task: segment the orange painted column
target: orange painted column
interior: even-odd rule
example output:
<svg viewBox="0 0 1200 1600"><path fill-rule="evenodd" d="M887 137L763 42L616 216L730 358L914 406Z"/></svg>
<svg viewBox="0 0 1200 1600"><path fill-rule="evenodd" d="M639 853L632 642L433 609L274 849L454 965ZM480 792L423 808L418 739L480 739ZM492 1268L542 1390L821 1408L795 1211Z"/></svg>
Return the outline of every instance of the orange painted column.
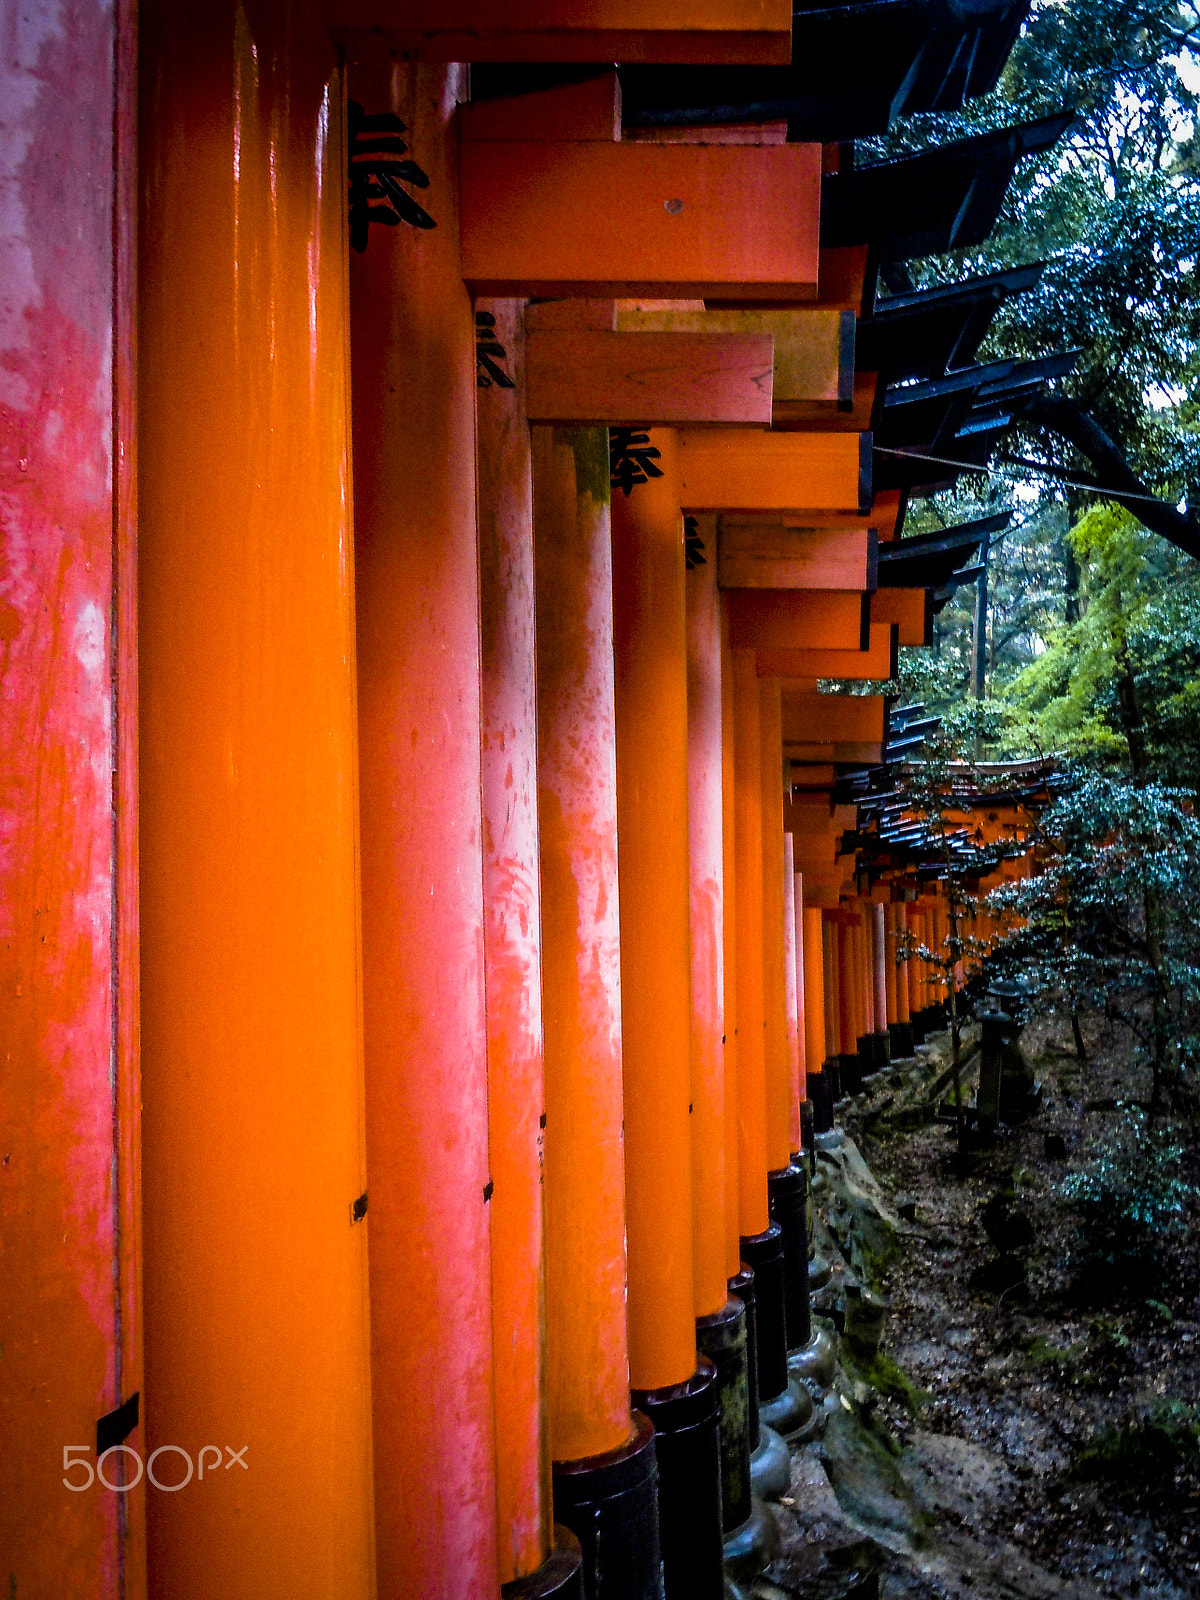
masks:
<svg viewBox="0 0 1200 1600"><path fill-rule="evenodd" d="M763 775L759 682L755 652L735 649L733 656L734 714L738 1065L738 1172L740 1233L747 1237L763 1233L769 1225L766 1178L768 1162L764 956Z"/></svg>
<svg viewBox="0 0 1200 1600"><path fill-rule="evenodd" d="M824 987L825 1015L826 1060L839 1054L839 1012L836 963L837 946L836 925L832 918L822 913L822 960Z"/></svg>
<svg viewBox="0 0 1200 1600"><path fill-rule="evenodd" d="M784 835L784 871L783 875L784 905L783 925L785 964L785 989L789 1078L788 1108L789 1126L789 1142L791 1151L798 1152L801 1148L800 1104L804 1096L802 1020L802 942L798 943L797 934L803 931L797 927L796 910L797 879L794 869L794 836L789 832Z"/></svg>
<svg viewBox="0 0 1200 1600"><path fill-rule="evenodd" d="M465 80L458 67L406 67L351 75L350 94L371 114L398 114L414 158L428 174L436 229L373 226L364 251L351 256L354 482L357 563L366 1109L372 1228L371 1303L379 1587L384 1600L470 1600L495 1594L497 1569L486 1050L483 943L479 600L474 461L475 343L472 307L459 277L454 110ZM414 1296L437 1311L415 1315Z"/></svg>
<svg viewBox="0 0 1200 1600"><path fill-rule="evenodd" d="M811 1080L822 1072L828 1051L825 1026L825 994L821 911L819 907L803 907L804 938L802 951L805 995L804 1025L805 1037L806 1077Z"/></svg>
<svg viewBox="0 0 1200 1600"><path fill-rule="evenodd" d="M491 1178L492 1306L496 1429L496 1478L499 1573L501 1584L529 1575L549 1556L552 1539L551 1492L545 1404L545 1295L542 1163L543 1075L540 887L537 818L536 678L531 444L524 403L523 302L507 299L481 302L476 307L507 354L500 364L512 387L491 382L478 393L476 418L481 630L481 761L484 837L484 943L487 1011L488 1119Z"/></svg>
<svg viewBox="0 0 1200 1600"><path fill-rule="evenodd" d="M896 906L889 901L883 906L884 922L883 944L884 954L884 975L886 1016L889 1027L896 1025L900 1021L896 955Z"/></svg>
<svg viewBox="0 0 1200 1600"><path fill-rule="evenodd" d="M857 1050L859 988L853 926L847 920L837 923L837 950L839 1025L839 1053L844 1056L853 1055Z"/></svg>
<svg viewBox="0 0 1200 1600"><path fill-rule="evenodd" d="M902 937L907 931L906 907L904 901L894 902L890 909L893 916L893 929L897 1020L902 1025L911 1024L910 984L911 961L901 960Z"/></svg>
<svg viewBox="0 0 1200 1600"><path fill-rule="evenodd" d="M689 860L692 1245L695 1317L713 1316L726 1305L728 1279L738 1271L738 1254L730 1262L726 1186L726 1058L733 1053L726 1043L726 976L724 956L725 874L721 618L715 559L706 558L686 574L687 680L687 831Z"/></svg>
<svg viewBox="0 0 1200 1600"><path fill-rule="evenodd" d="M796 973L797 1029L797 1048L799 1071L799 1099L802 1104L807 1100L806 986L805 979L805 938L803 873L793 871L791 875L792 887L791 901L795 967Z"/></svg>
<svg viewBox="0 0 1200 1600"><path fill-rule="evenodd" d="M735 718L733 655L730 648L727 610L718 590L721 633L721 701L722 735L721 758L723 899L721 928L724 989L724 1085L726 1245L725 1257L727 1278L733 1279L741 1272L741 1209L739 1122L740 1021L738 999L737 941L738 937L737 896Z"/></svg>
<svg viewBox="0 0 1200 1600"><path fill-rule="evenodd" d="M687 703L685 567L674 429L656 429L651 436L662 475L615 497L612 504L614 644L621 960L621 1009L624 1094L630 1376L633 1390L654 1390L685 1382L695 1370L692 1239Z"/></svg>
<svg viewBox="0 0 1200 1600"><path fill-rule="evenodd" d="M557 1461L575 1461L622 1448L631 1437L627 1334L620 968L608 443L606 429L533 429L539 817L543 934L543 1009L546 1113L545 1168L547 1308L547 1385L551 1454Z"/></svg>
<svg viewBox="0 0 1200 1600"><path fill-rule="evenodd" d="M158 0L141 8L139 407L141 878L146 1441L159 1483L186 1489L148 1494L149 1592L166 1600L374 1595L367 1285L367 1191L362 1108L353 598L348 443L344 128L340 69L315 5L204 0L183 9ZM212 1460L222 1446L244 1453L236 1464Z"/></svg>
<svg viewBox="0 0 1200 1600"><path fill-rule="evenodd" d="M904 908L906 927L912 942L912 951L906 966L908 995L910 1011L910 1019L922 1010L923 1003L921 985L921 959L916 950L921 941L921 925L918 905L914 902L906 902Z"/></svg>
<svg viewBox="0 0 1200 1600"><path fill-rule="evenodd" d="M790 1110L792 1078L789 1057L785 977L787 963L784 939L785 899L784 888L781 696L779 679L765 678L759 680L762 792L763 960L764 982L763 986L767 1154L768 1170L775 1171L788 1167L793 1146L790 1135Z"/></svg>
<svg viewBox="0 0 1200 1600"><path fill-rule="evenodd" d="M145 1456L145 1435L128 1403L143 1391L139 1167L135 422L136 20L130 5L80 0L70 7L7 8L0 85L4 313L0 333L0 473L4 485L0 557L0 1019L3 1143L0 1170L0 1408L6 1444L0 1469L0 1572L11 1594L139 1600L145 1593L145 1483L133 1452ZM97 1424L108 1416L108 1437L125 1445L97 1468Z"/></svg>
<svg viewBox="0 0 1200 1600"><path fill-rule="evenodd" d="M886 934L884 905L878 901L870 904L873 994L873 1012L874 1030L877 1035L886 1033L888 1021L887 980L888 960L886 946Z"/></svg>

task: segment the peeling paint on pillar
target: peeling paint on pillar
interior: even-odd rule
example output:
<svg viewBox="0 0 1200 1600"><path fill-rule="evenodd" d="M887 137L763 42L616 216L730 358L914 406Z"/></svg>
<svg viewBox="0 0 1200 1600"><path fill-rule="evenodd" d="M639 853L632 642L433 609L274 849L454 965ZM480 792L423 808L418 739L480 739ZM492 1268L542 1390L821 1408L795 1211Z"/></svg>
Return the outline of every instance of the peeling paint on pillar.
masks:
<svg viewBox="0 0 1200 1600"><path fill-rule="evenodd" d="M132 491L130 281L117 271L128 245L133 34L124 7L74 0L31 10L5 6L0 74L0 652L0 1134L0 1415L8 1445L0 1472L0 1578L17 1594L143 1595L144 1589L143 1491L70 1493L63 1483L63 1446L82 1445L93 1464L97 1420L140 1386L140 1307L137 1294L135 713ZM121 1457L105 1464L110 1481L121 1482Z"/></svg>

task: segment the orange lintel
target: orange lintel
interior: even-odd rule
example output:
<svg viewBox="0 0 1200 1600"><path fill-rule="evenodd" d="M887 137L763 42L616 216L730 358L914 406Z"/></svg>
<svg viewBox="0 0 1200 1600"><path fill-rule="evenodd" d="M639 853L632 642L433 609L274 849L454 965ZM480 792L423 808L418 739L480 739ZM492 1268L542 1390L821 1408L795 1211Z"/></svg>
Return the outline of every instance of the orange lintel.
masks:
<svg viewBox="0 0 1200 1600"><path fill-rule="evenodd" d="M816 291L819 213L819 160L816 146L706 146L592 142L515 142L466 140L459 146L462 276L476 294L702 297L719 291L754 301L782 293L811 301Z"/></svg>
<svg viewBox="0 0 1200 1600"><path fill-rule="evenodd" d="M782 747L784 756L791 761L808 762L833 762L838 764L875 765L881 764L883 759L883 744L875 741L852 741L822 742L792 741L785 738Z"/></svg>
<svg viewBox="0 0 1200 1600"><path fill-rule="evenodd" d="M869 597L857 592L732 589L725 591L729 618L731 647L757 650L810 647L819 642L826 647L846 650L863 649L868 642Z"/></svg>
<svg viewBox="0 0 1200 1600"><path fill-rule="evenodd" d="M884 696L834 695L800 695L785 691L782 699L783 737L787 742L882 742L886 735L886 702Z"/></svg>
<svg viewBox="0 0 1200 1600"><path fill-rule="evenodd" d="M826 432L866 432L872 428L879 383L878 373L854 373L852 405L844 409L819 400L776 398L773 409L772 425L782 430L797 429Z"/></svg>
<svg viewBox="0 0 1200 1600"><path fill-rule="evenodd" d="M870 597L870 620L874 623L896 623L899 629L899 644L903 646L921 646L932 644L933 623L932 590L885 588L876 590Z"/></svg>
<svg viewBox="0 0 1200 1600"><path fill-rule="evenodd" d="M808 507L853 511L866 506L870 495L871 436L867 434L819 434L775 432L745 428L719 430L687 429L681 435L682 503L687 510L745 511L796 510Z"/></svg>
<svg viewBox="0 0 1200 1600"><path fill-rule="evenodd" d="M408 0L400 7L392 0L326 0L326 19L340 39L350 45L353 59L401 55L428 61L648 62L721 65L787 65L791 59L791 0L660 0L651 7L634 0L525 0L517 7L509 0Z"/></svg>
<svg viewBox="0 0 1200 1600"><path fill-rule="evenodd" d="M894 677L897 669L898 627L894 624L871 623L868 650L850 651L818 647L787 650L760 650L757 655L759 676L813 679L821 678L863 681L887 681Z"/></svg>
<svg viewBox="0 0 1200 1600"><path fill-rule="evenodd" d="M832 764L813 764L791 763L790 781L793 791L807 794L828 793L836 780L836 772Z"/></svg>
<svg viewBox="0 0 1200 1600"><path fill-rule="evenodd" d="M803 876L803 897L805 907L834 908L838 905L842 876L841 872L805 872Z"/></svg>
<svg viewBox="0 0 1200 1600"><path fill-rule="evenodd" d="M719 524L718 557L718 582L722 588L865 590L875 587L877 537L873 530L790 529L780 521L743 520L727 515Z"/></svg>
<svg viewBox="0 0 1200 1600"><path fill-rule="evenodd" d="M772 341L770 336L671 333L665 334L558 330L528 333L526 343L527 416L530 422L586 425L769 422L771 417Z"/></svg>

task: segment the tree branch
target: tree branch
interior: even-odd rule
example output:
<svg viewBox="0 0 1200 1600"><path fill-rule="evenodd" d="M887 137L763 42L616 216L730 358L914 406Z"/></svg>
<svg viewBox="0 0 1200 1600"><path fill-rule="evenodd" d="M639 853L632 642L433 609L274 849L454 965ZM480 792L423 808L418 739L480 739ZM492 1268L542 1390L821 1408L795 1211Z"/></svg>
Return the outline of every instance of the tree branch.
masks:
<svg viewBox="0 0 1200 1600"><path fill-rule="evenodd" d="M1096 478L1095 490L1122 505L1150 531L1160 535L1192 557L1200 560L1200 524L1190 508L1181 512L1167 502L1134 497L1148 496L1151 492L1130 467L1121 449L1082 407L1070 397L1040 393L1028 397L1017 410L1021 420L1037 430L1053 433L1073 445L1091 464Z"/></svg>

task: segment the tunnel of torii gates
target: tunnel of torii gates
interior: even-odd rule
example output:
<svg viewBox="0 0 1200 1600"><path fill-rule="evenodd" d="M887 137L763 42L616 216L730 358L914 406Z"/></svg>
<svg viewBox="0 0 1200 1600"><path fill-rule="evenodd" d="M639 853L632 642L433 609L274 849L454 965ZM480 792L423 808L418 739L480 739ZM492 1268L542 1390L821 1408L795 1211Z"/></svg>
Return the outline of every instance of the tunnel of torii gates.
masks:
<svg viewBox="0 0 1200 1600"><path fill-rule="evenodd" d="M822 150L770 128L622 140L613 78L465 105L468 58L766 64L789 60L790 6L780 0L677 0L654 22L625 4L532 3L499 28L487 3L434 6L444 32L406 58L372 0L149 3L75 1L13 15L5 37L2 673L2 1166L0 1573L13 1596L461 1600L507 1595L720 1596L723 1561L763 1562L771 1535L758 1496L781 1492L832 1351L809 1324L804 1145L831 1125L836 1084L945 1003L934 968L897 958L902 932L935 949L946 925L940 885L894 870L866 885L839 846L856 813L831 797L838 772L882 759L884 701L817 694L818 679L888 679L898 645L928 640L929 591L875 586L879 550L895 537L901 492L876 495L844 332L863 295L866 249L819 249ZM421 173L348 217L347 119L352 163L414 159Z"/></svg>

